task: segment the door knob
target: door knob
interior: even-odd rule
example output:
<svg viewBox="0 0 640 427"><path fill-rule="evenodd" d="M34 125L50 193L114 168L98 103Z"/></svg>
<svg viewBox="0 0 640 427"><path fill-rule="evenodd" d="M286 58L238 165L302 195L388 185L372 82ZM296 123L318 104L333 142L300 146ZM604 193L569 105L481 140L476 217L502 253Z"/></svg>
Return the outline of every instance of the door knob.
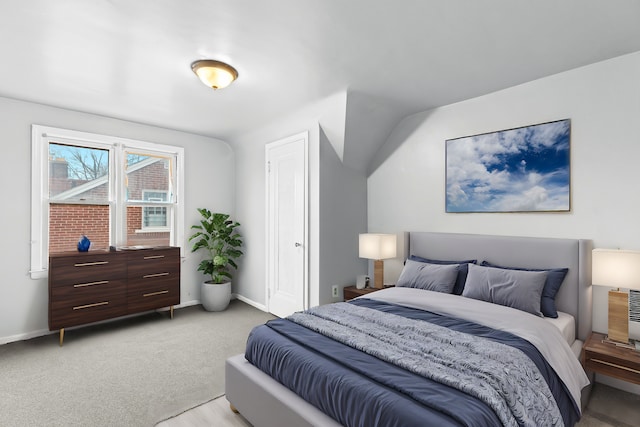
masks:
<svg viewBox="0 0 640 427"><path fill-rule="evenodd" d="M295 247L300 247L303 245L301 243L297 242L295 243Z"/></svg>

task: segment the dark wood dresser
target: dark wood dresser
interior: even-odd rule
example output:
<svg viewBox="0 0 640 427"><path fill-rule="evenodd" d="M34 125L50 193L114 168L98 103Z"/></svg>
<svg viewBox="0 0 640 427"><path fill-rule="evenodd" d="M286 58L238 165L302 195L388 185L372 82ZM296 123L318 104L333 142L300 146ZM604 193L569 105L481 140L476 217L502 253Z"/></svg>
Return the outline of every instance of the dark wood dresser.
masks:
<svg viewBox="0 0 640 427"><path fill-rule="evenodd" d="M66 252L51 255L49 259L49 330L60 330L60 346L63 344L65 328L113 318L169 306L173 318L173 306L180 303L180 250L176 247L160 247L155 248L133 250L74 252Z"/></svg>

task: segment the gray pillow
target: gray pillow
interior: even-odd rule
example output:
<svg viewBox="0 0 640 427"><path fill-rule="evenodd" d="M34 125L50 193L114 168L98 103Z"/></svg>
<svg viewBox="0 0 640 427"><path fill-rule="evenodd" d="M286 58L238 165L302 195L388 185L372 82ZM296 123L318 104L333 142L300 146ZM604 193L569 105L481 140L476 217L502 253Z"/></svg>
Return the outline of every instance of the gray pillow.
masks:
<svg viewBox="0 0 640 427"><path fill-rule="evenodd" d="M464 290L462 296L489 302L518 309L542 317L540 306L541 295L547 276L547 271L531 271L509 270L470 264Z"/></svg>
<svg viewBox="0 0 640 427"><path fill-rule="evenodd" d="M421 257L414 255L410 255L409 259L415 261L433 264L458 264L458 275L452 293L457 295L461 295L464 287L468 270L467 265L469 263L477 263L477 260L473 259L474 260L453 261L447 260L439 260L429 259Z"/></svg>
<svg viewBox="0 0 640 427"><path fill-rule="evenodd" d="M396 285L399 287L409 287L447 293L451 293L455 284L458 273L458 264L439 265L413 261L414 260L407 260Z"/></svg>

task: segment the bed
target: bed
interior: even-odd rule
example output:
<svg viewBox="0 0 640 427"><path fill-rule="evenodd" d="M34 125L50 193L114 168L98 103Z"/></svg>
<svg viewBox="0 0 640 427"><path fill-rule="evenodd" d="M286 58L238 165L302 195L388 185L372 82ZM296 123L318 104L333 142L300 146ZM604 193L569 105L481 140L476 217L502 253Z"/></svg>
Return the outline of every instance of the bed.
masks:
<svg viewBox="0 0 640 427"><path fill-rule="evenodd" d="M460 296L411 288L396 288L379 291L349 303L330 304L317 313L304 313L294 322L279 319L270 327L261 326L252 332L246 353L228 359L226 365L226 395L231 405L255 426L409 425L420 419L422 425L481 425L510 424L500 411L500 404L491 399L476 399L478 392L466 377L456 378L447 370L433 375L434 368L423 372L405 355L394 354L394 348L406 345L402 343L358 350L358 334L392 334L394 329L415 331L414 324L419 323L417 334L423 334L421 325L428 323L430 328L453 328L446 335L456 336L461 342L452 342L450 346L469 346L467 327L493 340L506 340L494 346L513 345L523 353L542 354L543 361L535 359L541 373L558 377L544 378L560 408L554 419L556 425L573 424L587 401L590 388L584 378L562 372L568 366L575 371L582 344L591 331L591 244L590 240L515 237L423 232L413 232L406 235L406 253L410 260L477 260L475 265L490 264L481 267L469 266L468 274L474 277L504 266L530 270L567 268L566 274L555 299L558 318L537 317L512 308ZM316 342L315 348L306 348L301 356L302 366L297 368L287 365L296 342ZM338 316L343 323L358 325L359 331L321 330L328 316ZM518 337L518 317L543 332L544 338L535 337L536 332L524 331L525 338ZM453 368L471 363L469 370L484 369L484 362L461 360ZM383 323L391 332L366 331L374 323ZM258 354L275 351L275 356L269 361L258 361ZM432 310L424 313L420 295L425 295ZM449 348L438 344L444 354L437 357L450 357ZM284 374L296 369L293 379L283 378ZM334 358L327 366L317 359ZM283 339L271 337L274 327L278 335L283 334ZM304 399L279 382L285 383L308 400ZM525 402L520 404L520 409L536 406ZM310 390L321 391L315 396L308 396ZM519 398L507 403L518 406ZM510 372L513 378L526 374ZM521 393L530 393L528 384ZM390 312L367 318L373 313ZM431 316L426 323L420 316ZM455 384L461 385L462 391L456 390ZM483 387L487 379L476 386ZM399 367L389 361L395 359ZM329 336L314 335L320 332Z"/></svg>

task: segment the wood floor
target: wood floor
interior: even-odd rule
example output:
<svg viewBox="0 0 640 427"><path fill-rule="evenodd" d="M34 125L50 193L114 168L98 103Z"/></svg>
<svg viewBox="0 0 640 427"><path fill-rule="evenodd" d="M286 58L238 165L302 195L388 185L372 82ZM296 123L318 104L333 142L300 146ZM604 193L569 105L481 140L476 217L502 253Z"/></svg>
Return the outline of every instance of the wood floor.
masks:
<svg viewBox="0 0 640 427"><path fill-rule="evenodd" d="M157 424L157 427L209 427L213 426L218 427L251 427L251 424L240 415L231 411L229 403L224 395L183 413L177 416Z"/></svg>

